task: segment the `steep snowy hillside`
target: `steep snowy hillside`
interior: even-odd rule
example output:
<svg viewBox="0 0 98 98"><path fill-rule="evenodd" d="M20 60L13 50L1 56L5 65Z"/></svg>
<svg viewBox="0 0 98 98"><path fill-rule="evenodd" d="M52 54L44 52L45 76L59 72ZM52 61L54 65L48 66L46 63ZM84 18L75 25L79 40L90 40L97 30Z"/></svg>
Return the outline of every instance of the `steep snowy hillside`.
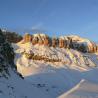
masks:
<svg viewBox="0 0 98 98"><path fill-rule="evenodd" d="M12 49L10 44L6 41L4 34L3 36L1 29L0 32L0 98L41 98L39 97L46 98L50 98L49 96L44 93L43 93L31 85L27 83L23 78L22 80L21 74L20 76L18 72L17 74L15 63L14 65L14 54L13 49Z"/></svg>
<svg viewBox="0 0 98 98"><path fill-rule="evenodd" d="M25 72L21 72L22 68L27 67L34 67L32 68L30 68L30 74L34 74L34 70L33 70L34 68L37 69L40 71L44 69L48 69L48 67L57 68L69 68L78 70L82 71L89 70L89 69L97 66L97 65L93 59L91 58L90 54L85 53L85 54L72 49L60 48L59 47L55 48L42 45L41 46L37 44L38 45L32 45L32 43L27 43L23 44L19 43L16 45L14 44L13 46L16 53L16 56L15 61L19 72L23 74L23 75L27 75L26 74ZM37 72L36 70L35 73ZM94 59L96 59L95 57Z"/></svg>
<svg viewBox="0 0 98 98"><path fill-rule="evenodd" d="M81 83L82 86L82 84L80 81L84 79L87 81L91 82L92 84L90 84L93 88L95 86L93 85L92 85L96 83L96 88L98 85L98 80L96 77L96 75L98 71L97 64L97 60L98 56L96 54L86 53L82 53L72 49L61 48L57 47L56 48L50 47L43 45L38 45L40 44L33 45L30 42L23 44L21 42L17 44L12 44L16 54L15 61L15 62L17 66L18 72L22 74L27 82L37 89L50 96L50 98L55 98L59 97L64 98L69 98L67 97L62 97L64 93L64 95L78 84ZM92 90L92 94L86 92L83 94L87 93L91 98L94 98L90 96L93 94L97 95L95 89L94 92ZM71 98L77 98L72 96ZM79 92L82 93L82 91ZM85 89L84 90L85 92Z"/></svg>

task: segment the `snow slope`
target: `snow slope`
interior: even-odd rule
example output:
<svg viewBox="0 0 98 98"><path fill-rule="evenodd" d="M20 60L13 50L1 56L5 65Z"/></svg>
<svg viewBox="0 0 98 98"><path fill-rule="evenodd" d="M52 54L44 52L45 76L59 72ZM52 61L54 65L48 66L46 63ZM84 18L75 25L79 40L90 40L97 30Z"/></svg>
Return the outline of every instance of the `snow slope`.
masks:
<svg viewBox="0 0 98 98"><path fill-rule="evenodd" d="M13 44L14 49L16 54L15 62L17 66L18 72L20 72L24 77L25 81L31 85L35 88L44 93L48 95L49 96L44 98L58 98L56 97L65 98L78 98L82 95L83 98L88 96L92 98L94 98L91 96L96 96L97 93L98 81L97 76L96 76L98 73L97 62L97 58L98 56L95 54L84 54L75 50L69 49L48 47L43 45L44 46L35 45L34 47L31 43L21 44L21 42L17 44ZM32 52L37 55L42 55L46 57L57 59L57 58L61 59L61 62L45 62L44 60L40 61L36 60L31 60L27 59L25 55L23 54L24 50L27 54L28 53ZM74 95L73 96L70 91L72 88L72 92L77 92L78 92L79 89L79 94ZM86 84L88 88L89 87L91 86L92 90L90 92L89 89L91 88L86 89L83 87L86 87ZM84 88L83 91L81 90L80 89L80 88ZM80 80L86 80L84 81L80 82L82 81ZM74 90L73 88L75 87L76 89ZM78 87L75 85L79 85ZM66 92L70 92L70 93L68 93ZM87 96L85 94L86 92ZM95 87L96 84L96 89ZM35 98L37 98L36 96ZM98 97L94 97L96 98Z"/></svg>
<svg viewBox="0 0 98 98"><path fill-rule="evenodd" d="M57 98L98 98L98 84L90 82L85 80L81 80L76 86L64 94Z"/></svg>
<svg viewBox="0 0 98 98"><path fill-rule="evenodd" d="M14 72L10 69L11 70L9 70L11 75L10 76L8 79L4 78L0 78L0 98L42 98L40 97L45 98L52 98L50 97L44 93L39 90L28 83L23 79L21 78Z"/></svg>
<svg viewBox="0 0 98 98"><path fill-rule="evenodd" d="M24 72L21 72L22 68L25 69L25 67L28 67L31 71L29 72L32 72L33 69L33 73L31 73L29 74L34 74L34 70L38 69L39 70L44 67L44 68L48 68L49 65L49 67L62 68L68 68L66 67L70 68L75 69L82 71L89 70L89 69L94 67L98 65L91 59L90 54L84 54L75 50L62 48L55 48L42 45L40 46L41 45L36 45L34 46L30 43L23 44L19 43L17 45L13 45L16 55L15 62L17 66L19 72L23 74L24 73L26 75ZM47 62L43 61L45 60L40 61L36 61L27 59L24 54L22 54L25 50L25 54L26 53L30 54L30 52L35 53L33 54L38 55L50 58L51 59L59 59L62 61L60 62L53 62L55 63ZM94 57L96 58L95 55ZM36 71L35 72L36 74Z"/></svg>

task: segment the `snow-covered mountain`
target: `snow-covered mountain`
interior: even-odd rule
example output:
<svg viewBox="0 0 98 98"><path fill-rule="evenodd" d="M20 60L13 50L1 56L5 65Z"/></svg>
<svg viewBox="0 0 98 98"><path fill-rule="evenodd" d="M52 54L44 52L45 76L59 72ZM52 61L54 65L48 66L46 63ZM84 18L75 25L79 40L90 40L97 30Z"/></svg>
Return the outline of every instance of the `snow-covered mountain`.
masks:
<svg viewBox="0 0 98 98"><path fill-rule="evenodd" d="M75 35L65 36L61 36L57 38L56 37L52 38L45 34L39 33L40 34L35 34L31 35L27 33L28 34L25 34L23 39L22 42L25 43L30 42L34 45L38 44L41 45L46 45L51 47L52 45L52 47L69 48L77 50L83 52L90 52L88 53L94 52L92 53L98 52L98 45L94 43L94 42L87 39L83 38L80 37Z"/></svg>
<svg viewBox="0 0 98 98"><path fill-rule="evenodd" d="M96 53L83 53L78 51L74 49L62 47L55 47L48 45L47 36L37 35L35 34L33 37L35 42L36 38L34 38L34 36L38 37L42 36L43 39L44 40L35 44L30 41L32 37L27 37L26 40L27 42L22 41L16 44L12 44L13 49L12 50L11 46L6 40L1 31L0 32L0 98L81 98L97 98L98 96L98 80L97 76L98 72L98 54ZM27 38L29 38L29 42L28 40ZM45 40L45 44L43 41ZM37 41L39 41L38 38ZM14 48L14 53L13 51ZM14 54L15 51L15 56Z"/></svg>
<svg viewBox="0 0 98 98"><path fill-rule="evenodd" d="M81 98L87 97L96 98L98 91L96 91L98 86L98 80L96 77L96 76L98 72L97 63L98 65L98 55L94 53L83 53L73 49L64 48L56 47L49 46L42 44L41 45L38 43L34 45L30 42L23 43L23 41L16 44L13 44L13 48L14 48L16 54L15 63L17 66L17 68L18 72L22 74L25 80L26 81L33 86L38 89L50 96L49 98L76 98L83 97ZM72 95L73 93L71 94L71 91L75 92L76 95ZM84 88L87 84L87 88L90 84L90 86L88 89ZM79 90L80 92L77 94L79 88ZM84 90L80 90L82 87L83 89ZM79 85L78 87L76 86ZM91 88L92 90L89 89ZM96 88L95 86L96 84ZM70 93L68 93L69 91ZM77 89L74 89L75 88ZM72 97L69 97L70 96Z"/></svg>
<svg viewBox="0 0 98 98"><path fill-rule="evenodd" d="M55 48L42 45L41 46L37 44L38 45L32 45L32 43L27 43L23 44L19 43L17 45L13 45L14 49L16 53L16 57L15 60L17 67L17 68L21 66L27 67L31 67L32 65L37 68L37 66L40 70L41 67L48 68L46 67L51 66L55 68L68 68L66 67L70 68L84 71L85 70L89 70L89 69L97 66L97 65L91 57L92 56L88 53L82 53L72 49L60 48L59 47Z"/></svg>

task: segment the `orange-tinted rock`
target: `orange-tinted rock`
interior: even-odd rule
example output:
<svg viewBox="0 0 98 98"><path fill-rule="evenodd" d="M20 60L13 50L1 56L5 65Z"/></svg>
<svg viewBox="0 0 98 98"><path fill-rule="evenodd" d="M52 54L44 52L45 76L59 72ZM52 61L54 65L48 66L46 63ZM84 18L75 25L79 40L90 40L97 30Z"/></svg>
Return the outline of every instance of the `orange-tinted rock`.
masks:
<svg viewBox="0 0 98 98"><path fill-rule="evenodd" d="M58 39L54 38L52 40L52 47L56 47L58 44L57 40Z"/></svg>
<svg viewBox="0 0 98 98"><path fill-rule="evenodd" d="M43 45L44 43L42 39L40 39L42 38L38 39L38 43L39 45Z"/></svg>
<svg viewBox="0 0 98 98"><path fill-rule="evenodd" d="M97 52L97 45L94 45L94 52Z"/></svg>
<svg viewBox="0 0 98 98"><path fill-rule="evenodd" d="M47 37L45 37L44 41L44 45L49 46L49 38Z"/></svg>
<svg viewBox="0 0 98 98"><path fill-rule="evenodd" d="M34 45L38 44L38 38L36 37L32 37L32 44Z"/></svg>
<svg viewBox="0 0 98 98"><path fill-rule="evenodd" d="M29 34L25 34L23 39L24 41L24 43L29 42L33 41L32 40L32 36Z"/></svg>
<svg viewBox="0 0 98 98"><path fill-rule="evenodd" d="M64 48L65 46L64 40L63 39L59 39L59 46L60 48Z"/></svg>

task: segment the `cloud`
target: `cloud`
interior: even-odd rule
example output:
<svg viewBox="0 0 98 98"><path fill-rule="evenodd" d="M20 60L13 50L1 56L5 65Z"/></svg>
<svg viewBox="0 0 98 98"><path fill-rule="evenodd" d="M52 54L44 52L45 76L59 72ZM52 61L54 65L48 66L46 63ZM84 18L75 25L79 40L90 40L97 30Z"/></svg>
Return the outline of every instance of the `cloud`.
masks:
<svg viewBox="0 0 98 98"><path fill-rule="evenodd" d="M35 29L39 29L43 27L43 23L41 22L37 24L31 27L33 28L30 29L34 30Z"/></svg>
<svg viewBox="0 0 98 98"><path fill-rule="evenodd" d="M46 32L48 31L44 29L44 23L43 22L39 22L38 24L32 26L31 30L34 32Z"/></svg>

